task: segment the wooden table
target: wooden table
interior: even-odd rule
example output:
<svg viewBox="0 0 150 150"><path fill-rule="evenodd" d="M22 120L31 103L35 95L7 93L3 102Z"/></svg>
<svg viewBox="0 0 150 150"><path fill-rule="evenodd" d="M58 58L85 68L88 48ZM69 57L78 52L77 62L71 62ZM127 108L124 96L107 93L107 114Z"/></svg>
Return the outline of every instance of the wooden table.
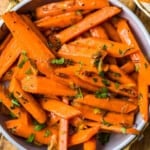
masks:
<svg viewBox="0 0 150 150"><path fill-rule="evenodd" d="M140 141L138 140L125 149L126 150L150 150L150 126L144 131L143 136L143 137ZM120 0L131 9L143 22L149 32L150 32L150 18L146 17L136 6L133 2L133 0ZM1 135L0 136L0 150L17 150L17 148L10 143ZM0 0L0 11L1 13L1 8L5 7L8 4L9 0ZM7 4L4 3L6 2ZM2 5L3 3L3 7Z"/></svg>

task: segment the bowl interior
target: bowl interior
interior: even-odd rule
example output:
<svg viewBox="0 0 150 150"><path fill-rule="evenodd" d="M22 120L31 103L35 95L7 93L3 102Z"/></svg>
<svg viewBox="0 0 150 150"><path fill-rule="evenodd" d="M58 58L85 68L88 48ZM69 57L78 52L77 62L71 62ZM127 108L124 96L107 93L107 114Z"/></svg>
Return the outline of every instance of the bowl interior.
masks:
<svg viewBox="0 0 150 150"><path fill-rule="evenodd" d="M108 0L112 3L111 4L115 5L119 7L123 10L120 16L127 19L143 51L145 55L150 61L150 54L149 50L150 44L150 37L148 33L145 29L141 22L138 19L132 12L117 0ZM121 149L130 143L135 137L134 135L128 135L116 134L112 134L109 142L103 147L101 147L98 143L97 149L110 150L117 150ZM0 130L6 138L20 149L23 150L23 149L42 150L46 150L46 147L38 147L31 145L27 143L22 139L12 135L8 133L4 126L3 122L8 118L0 114ZM36 0L36 3L35 1L29 2L31 0L28 0L25 2L29 4L24 5L25 3L20 6L16 7L15 9L20 11L21 12L31 11L33 9L37 6L38 6L44 3L55 1L56 0L46 0L44 1L40 0ZM135 128L139 129L137 130L141 130L144 128L145 124L145 123L139 113L136 118ZM73 150L78 149L78 150L82 148L80 147L76 148L72 148ZM20 9L18 8L23 7Z"/></svg>

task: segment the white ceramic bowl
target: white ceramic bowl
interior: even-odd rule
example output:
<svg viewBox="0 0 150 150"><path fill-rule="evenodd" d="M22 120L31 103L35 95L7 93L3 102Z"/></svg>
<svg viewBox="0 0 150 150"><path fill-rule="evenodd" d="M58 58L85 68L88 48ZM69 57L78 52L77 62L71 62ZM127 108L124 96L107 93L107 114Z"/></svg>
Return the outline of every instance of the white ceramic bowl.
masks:
<svg viewBox="0 0 150 150"><path fill-rule="evenodd" d="M125 6L117 0L109 0L111 4L112 4L123 9L121 10L123 10L120 16L127 19L142 49L145 54L149 59L150 61L150 50L149 52L150 44L150 37L148 33L143 25L137 17ZM97 145L97 149L108 150L118 150L122 149L135 139L136 136L134 135L128 135L116 134L112 134L110 140L105 146L101 148L98 146ZM17 146L19 150L46 150L46 147L37 147L29 144L24 141L26 140L23 140L14 136L9 133L8 133L3 124L4 120L8 119L0 114L0 130L5 137L13 144ZM13 10L25 11L30 10L33 8L33 5L37 7L40 3L41 4L40 0L33 1L29 0L25 0L23 1L15 7L14 6ZM141 131L144 128L146 124L139 114L138 114L136 118L136 128ZM43 3L52 2L52 0L45 0L41 2ZM0 27L2 27L2 21L0 21ZM81 148L77 148L78 150ZM31 4L32 2L32 6Z"/></svg>

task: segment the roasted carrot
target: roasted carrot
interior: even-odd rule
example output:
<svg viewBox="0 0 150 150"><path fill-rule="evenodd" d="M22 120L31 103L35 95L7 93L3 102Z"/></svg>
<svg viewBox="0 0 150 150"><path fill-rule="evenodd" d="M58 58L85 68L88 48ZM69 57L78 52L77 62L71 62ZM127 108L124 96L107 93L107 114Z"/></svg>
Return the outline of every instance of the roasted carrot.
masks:
<svg viewBox="0 0 150 150"><path fill-rule="evenodd" d="M42 107L46 110L52 112L61 117L65 119L69 119L73 117L77 116L81 114L80 111L74 108L73 107L63 103L63 102L56 100L50 99L46 99L48 100L42 100L41 103Z"/></svg>
<svg viewBox="0 0 150 150"><path fill-rule="evenodd" d="M6 38L4 40L0 45L0 51L1 51L5 48L12 38L12 35L10 34L8 34Z"/></svg>
<svg viewBox="0 0 150 150"><path fill-rule="evenodd" d="M79 14L75 12L70 12L66 13L55 16L52 17L48 16L36 21L35 23L37 27L40 27L38 28L45 30L43 29L56 28L63 28L69 26L78 22L82 19L82 14Z"/></svg>
<svg viewBox="0 0 150 150"><path fill-rule="evenodd" d="M21 86L17 80L14 77L11 81L9 89L10 92L12 92L19 102L32 116L34 118L40 123L45 123L45 122L47 118L46 114L42 108L40 106L36 100L29 94L24 92L21 88Z"/></svg>
<svg viewBox="0 0 150 150"><path fill-rule="evenodd" d="M83 98L79 98L74 101L81 103L82 104L86 104L93 107L97 107L101 109L104 109L110 111L121 113L127 113L137 110L138 106L137 108L137 105L134 104L124 100L120 100L116 98L97 98L93 95L87 95Z"/></svg>
<svg viewBox="0 0 150 150"><path fill-rule="evenodd" d="M56 82L51 79L44 77L36 76L33 75L26 77L22 80L21 84L22 82L22 87L24 91L37 94L50 94L60 96L74 96L76 93L76 91L75 91L70 88L66 86Z"/></svg>
<svg viewBox="0 0 150 150"><path fill-rule="evenodd" d="M57 127L47 127L39 131L37 131L36 132L35 127L34 125L30 123L26 124L23 123L25 122L19 119L15 119L17 120L10 120L5 122L6 128L12 131L12 133L16 135L27 139L28 138L31 136L33 136L33 141L37 141L39 143L48 145L51 141L54 135L55 136L57 140L58 134Z"/></svg>
<svg viewBox="0 0 150 150"><path fill-rule="evenodd" d="M73 41L72 44L79 45L79 46L83 46L85 45L93 48L100 49L104 50L105 51L110 55L117 58L124 57L133 53L139 50L137 48L133 48L133 46L129 46L126 44L121 43L117 42L112 42L114 41L107 40L96 38L91 37L89 38L84 38Z"/></svg>
<svg viewBox="0 0 150 150"><path fill-rule="evenodd" d="M90 4L88 0L68 0L66 1L51 3L41 6L37 8L36 9L36 17L38 18L42 18L46 16L53 16L64 13L65 12L75 11L84 10L90 10L102 8L106 6L109 6L109 4L107 0L100 1L96 0L91 1L93 2L90 2Z"/></svg>
<svg viewBox="0 0 150 150"><path fill-rule="evenodd" d="M69 147L79 144L83 143L87 141L93 137L99 130L101 128L97 127L91 127L93 128L89 128L84 130L80 130L76 133L71 136L70 136L68 145Z"/></svg>
<svg viewBox="0 0 150 150"><path fill-rule="evenodd" d="M135 66L133 62L132 61L128 61L128 62L121 66L121 70L122 70L127 74L131 73L135 71Z"/></svg>
<svg viewBox="0 0 150 150"><path fill-rule="evenodd" d="M52 53L42 41L35 33L29 25L23 20L21 16L20 16L15 12L9 12L7 13L6 13L2 16L7 26L10 30L12 33L14 37L20 45L22 47L20 48L25 48L29 57L36 61L37 66L40 71L48 76L50 76L51 72L52 72L52 68L49 64L49 60L55 57L54 56ZM35 41L31 43L33 44L29 44L28 41ZM19 33L21 33L25 36L21 37L23 36ZM17 31L16 29L17 27Z"/></svg>
<svg viewBox="0 0 150 150"><path fill-rule="evenodd" d="M98 25L100 26L93 27L95 28L90 29L90 32L93 38L94 37L104 39L106 39L107 41L108 37L108 36L105 30L102 26Z"/></svg>
<svg viewBox="0 0 150 150"><path fill-rule="evenodd" d="M0 67L1 65L0 74L0 78L2 77L5 72L10 68L8 67L12 67L10 66L15 62L22 50L18 44L18 43L13 37L2 52L2 54L0 56Z"/></svg>
<svg viewBox="0 0 150 150"><path fill-rule="evenodd" d="M85 142L84 141L83 148L85 150L96 150L96 140L97 139L93 138L89 140Z"/></svg>
<svg viewBox="0 0 150 150"><path fill-rule="evenodd" d="M104 22L102 25L104 28L106 32L110 39L117 42L121 42L120 38L116 30L111 23L107 22Z"/></svg>
<svg viewBox="0 0 150 150"><path fill-rule="evenodd" d="M69 27L66 29L65 29L56 35L56 37L62 42L60 43L64 43L79 35L84 32L93 27L103 22L109 18L117 14L121 11L119 8L115 7L107 7L103 8L95 12L90 14L87 16L82 20L78 23L73 25L74 26Z"/></svg>

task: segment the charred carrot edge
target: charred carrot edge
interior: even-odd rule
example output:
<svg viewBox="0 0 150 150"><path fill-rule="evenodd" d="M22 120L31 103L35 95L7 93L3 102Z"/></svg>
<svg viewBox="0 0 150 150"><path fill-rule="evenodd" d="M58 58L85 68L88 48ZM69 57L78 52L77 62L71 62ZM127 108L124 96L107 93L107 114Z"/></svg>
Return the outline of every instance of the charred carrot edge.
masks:
<svg viewBox="0 0 150 150"><path fill-rule="evenodd" d="M79 35L84 32L93 27L103 22L109 18L117 14L121 11L119 8L115 7L107 7L103 8L87 16L82 20L78 23L73 25L74 26L69 27L66 29L65 29L56 35L56 37L62 42L60 43L64 43Z"/></svg>
<svg viewBox="0 0 150 150"><path fill-rule="evenodd" d="M109 6L109 4L107 0L105 0L101 1L101 2L97 0L93 0L92 3L87 0L79 0L81 1L75 0L76 1L72 0L68 0L66 1L51 3L41 6L37 8L36 9L36 17L38 18L42 18L46 16L53 16L64 13L65 12L75 11L82 10L90 10L102 8L106 6Z"/></svg>

